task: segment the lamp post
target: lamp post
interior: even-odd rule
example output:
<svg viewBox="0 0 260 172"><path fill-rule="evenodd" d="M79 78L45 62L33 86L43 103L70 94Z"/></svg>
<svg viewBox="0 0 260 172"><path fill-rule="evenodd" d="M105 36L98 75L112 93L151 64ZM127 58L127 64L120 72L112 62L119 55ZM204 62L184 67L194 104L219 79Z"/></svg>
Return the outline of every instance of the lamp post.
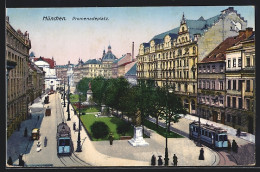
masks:
<svg viewBox="0 0 260 172"><path fill-rule="evenodd" d="M64 81L64 92L63 97L64 103L64 107L66 107L65 100L65 92L66 94L65 89L65 78Z"/></svg>
<svg viewBox="0 0 260 172"><path fill-rule="evenodd" d="M168 76L166 79L166 90L167 92L166 97L167 95L166 102L166 139L165 154L165 159L164 157L165 162L165 166L168 166L169 162L168 153L168 129L167 125L168 121L167 122L168 118L168 90L169 92L168 87Z"/></svg>
<svg viewBox="0 0 260 172"><path fill-rule="evenodd" d="M67 95L68 103L67 108L68 116L67 121L70 121L71 120L70 115L70 111L69 107L70 101L70 89L69 80L69 76L68 78L68 97Z"/></svg>
<svg viewBox="0 0 260 172"><path fill-rule="evenodd" d="M79 129L78 134L77 147L76 152L82 152L81 144L80 133L81 126L80 125L80 117L81 103L81 94L83 93L79 92L79 116L78 114L79 122Z"/></svg>

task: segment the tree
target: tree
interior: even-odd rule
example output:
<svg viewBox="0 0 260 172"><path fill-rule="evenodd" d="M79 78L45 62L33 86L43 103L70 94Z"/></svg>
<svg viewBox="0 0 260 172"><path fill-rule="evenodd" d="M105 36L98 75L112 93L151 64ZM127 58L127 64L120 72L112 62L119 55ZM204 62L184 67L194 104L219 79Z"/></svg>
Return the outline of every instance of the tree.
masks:
<svg viewBox="0 0 260 172"><path fill-rule="evenodd" d="M93 135L93 137L94 137L98 139L100 138L104 138L107 137L108 133L109 135L109 128L104 122L100 121L96 121L91 125L90 129L91 127L91 131Z"/></svg>
<svg viewBox="0 0 260 172"><path fill-rule="evenodd" d="M126 133L127 132L131 129L131 125L128 123L123 122L121 123L117 126L117 131L118 133L123 135L124 137Z"/></svg>
<svg viewBox="0 0 260 172"><path fill-rule="evenodd" d="M99 76L95 78L91 81L91 82L93 94L93 98L94 102L96 102L100 107L103 102L104 104L105 94L105 90L106 92L108 82L107 81L104 77Z"/></svg>
<svg viewBox="0 0 260 172"><path fill-rule="evenodd" d="M159 103L161 108L160 108L159 112L161 117L165 119L167 118L167 123L168 121L167 128L168 126L168 131L170 131L170 126L171 122L175 122L174 123L178 122L180 118L179 114L185 114L187 113L182 104L179 97L173 92L175 91L169 91L175 89L168 87L168 85L165 86L161 88L158 88L159 96Z"/></svg>
<svg viewBox="0 0 260 172"><path fill-rule="evenodd" d="M77 90L83 93L83 95L87 95L86 94L89 89L89 85L87 84L93 80L90 78L83 77L85 78L81 79L77 86L76 85Z"/></svg>

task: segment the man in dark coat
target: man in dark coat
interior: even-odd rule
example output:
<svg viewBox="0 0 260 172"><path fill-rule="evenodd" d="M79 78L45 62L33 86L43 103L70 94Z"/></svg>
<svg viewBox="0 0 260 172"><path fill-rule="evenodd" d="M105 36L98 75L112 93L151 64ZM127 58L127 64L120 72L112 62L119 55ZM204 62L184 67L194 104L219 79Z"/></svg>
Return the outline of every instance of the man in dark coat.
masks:
<svg viewBox="0 0 260 172"><path fill-rule="evenodd" d="M204 160L204 152L203 148L201 148L199 158L199 160Z"/></svg>
<svg viewBox="0 0 260 172"><path fill-rule="evenodd" d="M177 165L178 160L176 159L178 159L176 155L174 153L173 160L174 166L178 166Z"/></svg>

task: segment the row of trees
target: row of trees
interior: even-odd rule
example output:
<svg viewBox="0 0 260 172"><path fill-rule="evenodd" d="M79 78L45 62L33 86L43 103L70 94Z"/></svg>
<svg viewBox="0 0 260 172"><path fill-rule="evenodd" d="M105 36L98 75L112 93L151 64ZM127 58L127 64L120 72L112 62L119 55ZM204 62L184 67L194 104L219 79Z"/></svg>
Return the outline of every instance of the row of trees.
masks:
<svg viewBox="0 0 260 172"><path fill-rule="evenodd" d="M141 122L142 126L145 118L149 115L156 118L156 122L157 126L159 117L166 119L167 117L168 125L166 126L170 127L170 122L178 122L179 116L178 114L185 114L186 112L178 96L174 92L169 90L175 90L167 86L161 87L154 87L154 81L150 80L140 80L137 86L131 86L127 80L122 77L114 79L106 79L102 77L98 77L93 79L83 78L78 85L77 89L84 93L86 93L88 89L88 84L90 81L93 93L93 100L100 106L104 104L112 109L112 113L114 110L122 112L121 116L125 115L131 118L135 121L137 112L140 112Z"/></svg>

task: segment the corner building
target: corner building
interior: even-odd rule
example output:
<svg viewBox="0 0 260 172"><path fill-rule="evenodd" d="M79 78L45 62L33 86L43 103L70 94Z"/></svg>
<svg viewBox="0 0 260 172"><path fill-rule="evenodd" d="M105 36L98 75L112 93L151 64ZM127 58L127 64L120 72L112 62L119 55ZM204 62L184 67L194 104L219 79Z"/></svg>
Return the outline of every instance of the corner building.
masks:
<svg viewBox="0 0 260 172"><path fill-rule="evenodd" d="M139 80L143 79L146 80L150 79L155 81L155 86L162 86L166 84L175 87L175 92L180 95L183 104L189 114L196 114L197 108L197 62L199 62L215 48L219 44L229 37L237 35L239 30L245 29L247 25L247 21L236 12L233 7L230 7L224 10L219 14L206 20L202 16L197 20L186 20L184 15L184 13L180 22L180 26L169 31L156 35L147 43L142 43L139 48L139 53L137 57L137 79Z"/></svg>

